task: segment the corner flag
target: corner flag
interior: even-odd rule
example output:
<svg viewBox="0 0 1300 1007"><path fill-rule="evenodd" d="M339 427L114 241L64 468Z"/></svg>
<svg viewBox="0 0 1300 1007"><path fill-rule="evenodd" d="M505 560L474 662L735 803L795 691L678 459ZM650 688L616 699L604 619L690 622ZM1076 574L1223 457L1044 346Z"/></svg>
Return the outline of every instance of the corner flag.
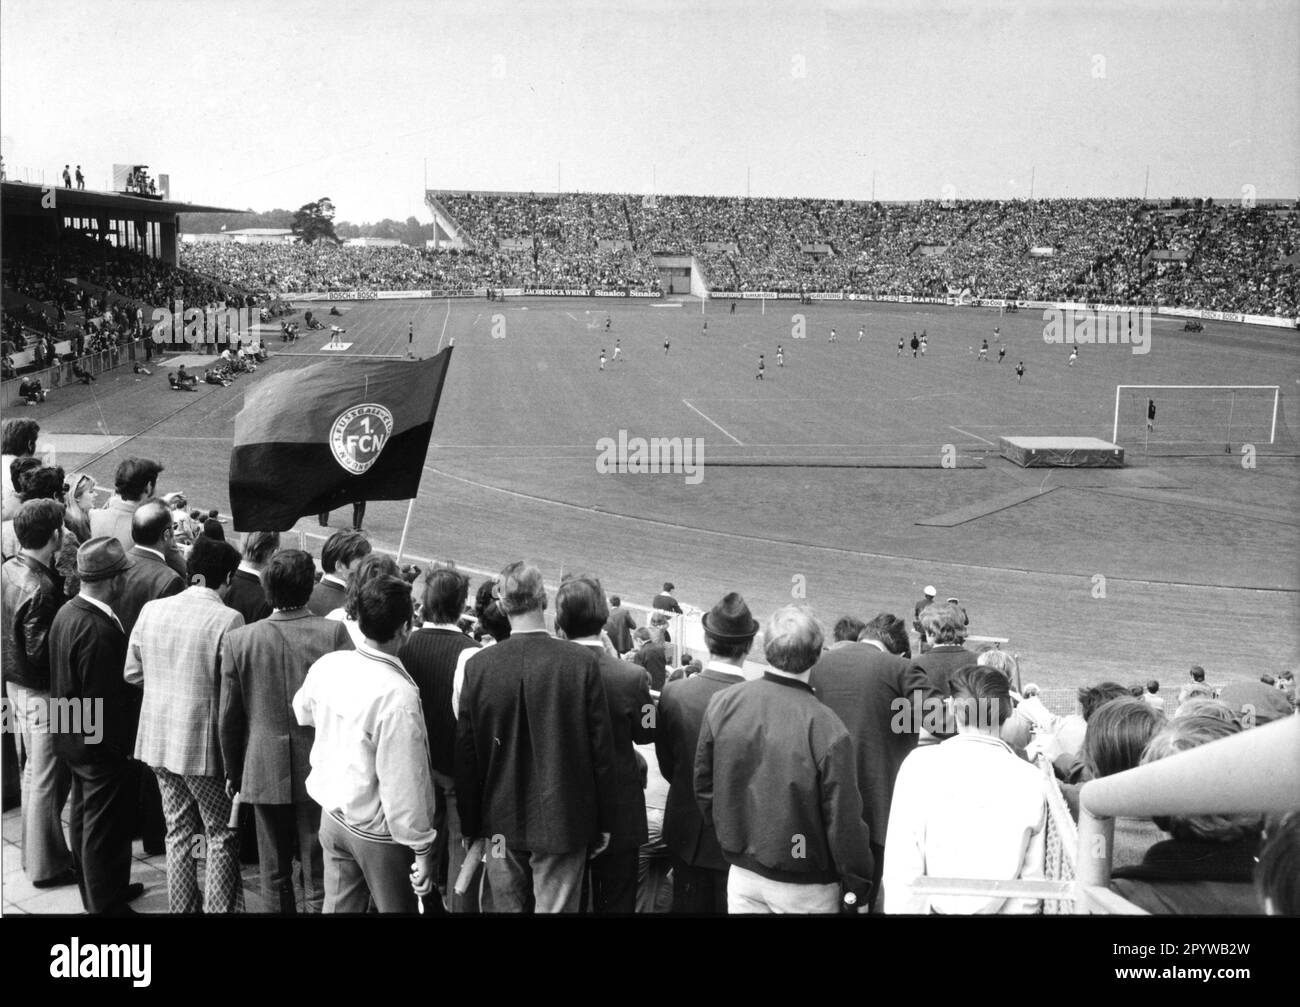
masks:
<svg viewBox="0 0 1300 1007"><path fill-rule="evenodd" d="M427 450L452 350L450 346L428 361L330 361L270 376L246 397L243 409L237 414L229 478L229 491L235 531L286 531L301 515L321 513L356 501L413 499L417 495Z"/></svg>

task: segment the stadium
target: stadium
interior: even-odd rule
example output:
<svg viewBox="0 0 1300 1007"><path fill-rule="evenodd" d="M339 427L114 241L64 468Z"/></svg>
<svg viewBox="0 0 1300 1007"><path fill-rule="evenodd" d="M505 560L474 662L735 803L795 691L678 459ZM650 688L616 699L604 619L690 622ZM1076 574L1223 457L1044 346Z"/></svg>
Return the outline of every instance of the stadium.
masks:
<svg viewBox="0 0 1300 1007"><path fill-rule="evenodd" d="M961 613L955 644L1004 673L1002 685L1032 724L1035 748L1017 749L1045 792L1037 872L1008 876L931 870L910 886L909 907L884 912L974 912L975 899L1032 903L1031 913L1265 912L1240 894L1163 911L1112 880L1108 853L1103 867L1079 854L1093 835L1150 816L1267 813L1273 830L1299 801L1294 669L1300 664L1300 444L1291 428L1300 379L1300 204L1283 190L1213 195L830 197L410 186L399 197L423 216L404 237L316 235L331 219L318 203L275 218L230 207L245 200L209 180L205 202L173 199L171 179L120 164L104 188L51 184L10 167L2 184L5 429L18 417L40 433L25 453L98 486L91 510L115 505L128 458L162 465L149 491L182 494L177 519L248 552L253 533L276 531L280 548L314 556L318 581L325 546L350 526L362 528L373 553L414 565L414 600L430 597L436 568L450 564L500 598L504 566L525 559L551 599L545 629L557 633L559 592L597 576L597 587L621 598L639 628L662 622L621 663L647 665L648 650L662 672L649 675L655 704L715 655L720 599L739 593L763 630L738 666L769 677L788 657L767 634L790 605L818 627L828 655L885 612L901 624L906 658L917 661L936 645L930 626ZM394 394L430 402L427 448L419 444L392 486L295 459L322 381L348 388L320 407L337 421L396 373ZM1109 779L1092 764L1062 773L1060 754L1081 759L1093 707L1106 697L1162 708L1170 729L1200 694L1240 735ZM80 887L35 888L16 864L32 834L5 797L5 913L94 912ZM169 857L132 853L145 912L181 912L169 901ZM438 911L458 911L451 892L461 860L444 852L432 895ZM275 911L259 868L244 866L246 911ZM269 494L293 509L283 525L258 524L250 495ZM646 736L634 748L664 793L677 784ZM42 497L14 474L12 514ZM23 642L13 635L7 579L5 650ZM640 902L637 912L668 909L668 894ZM1286 770L1274 776L1251 771L1263 756ZM296 169L300 189L317 184L310 167Z"/></svg>

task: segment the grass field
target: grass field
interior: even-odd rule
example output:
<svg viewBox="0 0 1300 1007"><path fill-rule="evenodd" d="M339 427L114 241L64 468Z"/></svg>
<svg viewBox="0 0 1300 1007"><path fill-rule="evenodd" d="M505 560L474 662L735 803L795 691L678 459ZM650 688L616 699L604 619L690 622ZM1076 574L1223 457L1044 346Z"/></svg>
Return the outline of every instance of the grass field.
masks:
<svg viewBox="0 0 1300 1007"><path fill-rule="evenodd" d="M1191 663L1204 664L1212 682L1279 671L1300 661L1300 469L1289 430L1248 469L1241 465L1240 440L1261 437L1260 408L1243 399L1231 436L1214 421L1201 454L1166 456L1127 442L1129 467L1122 470L1023 470L995 456L1000 434L1110 436L1116 384L1281 385L1285 412L1300 382L1295 333L1211 322L1200 334L1183 333L1181 320L1153 319L1150 353L1135 355L1127 345L1083 346L1077 366L1067 367L1068 348L1044 343L1042 312L845 303L709 305L706 337L699 302L519 299L342 303L351 348L342 354L320 354L328 335L309 334L229 389L203 386L196 396L168 393L164 377L115 372L89 388L64 389L33 410L70 469L86 462L103 485L124 453L153 456L167 464L160 489L184 488L194 505L228 508L226 480L233 422L247 388L272 371L341 356L362 368L368 355L404 354L409 320L420 356L454 341L455 350L406 551L491 570L523 555L538 559L550 578L578 569L600 574L608 589L643 603L668 578L684 602L706 608L726 590L741 590L761 617L799 591L827 622L842 614L908 613L925 583L963 599L975 633L1010 637L1028 679L1055 688L1107 678L1181 683ZM703 476L598 473L598 439L627 436L703 438ZM378 501L368 508L367 527L377 544L396 547L407 505ZM898 357L897 338L925 328L930 338L926 358ZM973 519L944 527L917 523L956 513ZM970 350L989 337L992 360L981 364ZM598 366L619 339L625 359ZM995 324L1009 351L996 363ZM759 352L766 357L765 381L754 380ZM1160 399L1164 417L1177 412L1177 400ZM1021 359L1027 372L1019 385L1012 368ZM792 337L801 314L807 337ZM957 467L940 467L946 449Z"/></svg>

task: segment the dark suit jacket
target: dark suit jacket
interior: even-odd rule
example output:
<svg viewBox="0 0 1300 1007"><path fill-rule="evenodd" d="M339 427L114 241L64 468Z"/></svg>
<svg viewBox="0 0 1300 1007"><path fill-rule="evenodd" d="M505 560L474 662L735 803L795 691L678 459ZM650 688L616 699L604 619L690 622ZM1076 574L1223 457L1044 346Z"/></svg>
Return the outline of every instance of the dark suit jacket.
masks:
<svg viewBox="0 0 1300 1007"><path fill-rule="evenodd" d="M323 578L314 587L307 608L313 615L324 616L336 609L344 606L346 592L344 588Z"/></svg>
<svg viewBox="0 0 1300 1007"><path fill-rule="evenodd" d="M272 608L266 597L260 578L249 571L237 570L229 583L219 593L225 605L243 614L246 626L270 616Z"/></svg>
<svg viewBox="0 0 1300 1007"><path fill-rule="evenodd" d="M122 764L132 755L138 712L137 690L126 683L123 672L126 656L127 638L110 617L84 598L76 597L60 608L50 628L51 698L102 702L82 709L82 729L78 734L68 730L56 732L54 741L55 753L70 764Z"/></svg>
<svg viewBox="0 0 1300 1007"><path fill-rule="evenodd" d="M600 832L612 832L617 804L613 744L609 708L596 655L586 647L537 633L517 634L477 653L467 661L457 728L456 795L464 836L476 838L501 834L509 848L545 853L572 853L594 844Z"/></svg>
<svg viewBox="0 0 1300 1007"><path fill-rule="evenodd" d="M133 546L127 553L131 565L125 575L122 589L111 606L121 622L128 639L142 609L147 602L179 594L185 587L185 581L167 564L151 553L138 546Z"/></svg>
<svg viewBox="0 0 1300 1007"><path fill-rule="evenodd" d="M604 628L618 652L622 654L632 650L633 644L632 634L636 627L635 619L630 612L620 606L610 610L610 614Z"/></svg>
<svg viewBox="0 0 1300 1007"><path fill-rule="evenodd" d="M693 866L723 871L729 869L713 829L705 824L695 796L694 783L694 766L702 723L709 701L714 694L745 680L739 673L732 675L707 668L699 674L683 680L667 683L660 697L655 741L657 759L661 774L670 785L664 812L663 841L672 853Z"/></svg>
<svg viewBox="0 0 1300 1007"><path fill-rule="evenodd" d="M655 609L667 611L679 614L683 613L680 605L674 596L665 592L661 592L653 598L652 607Z"/></svg>
<svg viewBox="0 0 1300 1007"><path fill-rule="evenodd" d="M954 671L963 666L976 663L978 656L958 645L941 644L913 658L913 666L921 670L936 690L943 696L950 696L949 679Z"/></svg>
<svg viewBox="0 0 1300 1007"><path fill-rule="evenodd" d="M662 690L666 677L667 659L664 652L664 645L653 639L642 645L632 656L630 660L647 671L650 678L651 688L658 692Z"/></svg>
<svg viewBox="0 0 1300 1007"><path fill-rule="evenodd" d="M638 849L648 839L644 792L634 744L646 744L654 740L655 709L650 696L649 674L639 666L612 656L603 650L591 649L597 656L611 718L614 752L614 774L616 786L616 803L609 851L626 852Z"/></svg>
<svg viewBox="0 0 1300 1007"><path fill-rule="evenodd" d="M315 730L298 724L292 708L293 695L300 689L313 662L328 652L355 649L342 621L322 619L302 610L276 612L252 625L231 630L222 638L219 739L223 764L245 803L259 804L287 804L310 800L305 788Z"/></svg>
<svg viewBox="0 0 1300 1007"><path fill-rule="evenodd" d="M825 652L810 672L810 683L819 699L842 719L853 739L859 789L872 843L883 847L896 776L903 761L916 746L924 708L942 699L921 670L906 659L883 651L867 643L857 643Z"/></svg>
<svg viewBox="0 0 1300 1007"><path fill-rule="evenodd" d="M978 656L958 645L943 644L913 658L913 667L920 670L941 697L951 696L949 681L953 672L966 665L976 663ZM943 731L931 731L935 736L943 740L956 734L956 726L949 711L945 711L944 720L946 726ZM933 714L928 720L935 721Z"/></svg>

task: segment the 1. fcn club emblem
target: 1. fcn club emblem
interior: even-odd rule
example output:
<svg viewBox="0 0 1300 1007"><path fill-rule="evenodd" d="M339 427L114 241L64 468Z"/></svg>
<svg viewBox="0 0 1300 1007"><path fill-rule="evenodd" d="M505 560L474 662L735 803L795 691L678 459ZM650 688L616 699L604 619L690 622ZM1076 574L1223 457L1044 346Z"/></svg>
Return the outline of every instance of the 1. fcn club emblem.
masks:
<svg viewBox="0 0 1300 1007"><path fill-rule="evenodd" d="M378 459L393 429L393 415L384 405L368 403L350 408L340 415L333 424L330 436L330 446L335 459L345 470L354 475L361 475L370 469Z"/></svg>

